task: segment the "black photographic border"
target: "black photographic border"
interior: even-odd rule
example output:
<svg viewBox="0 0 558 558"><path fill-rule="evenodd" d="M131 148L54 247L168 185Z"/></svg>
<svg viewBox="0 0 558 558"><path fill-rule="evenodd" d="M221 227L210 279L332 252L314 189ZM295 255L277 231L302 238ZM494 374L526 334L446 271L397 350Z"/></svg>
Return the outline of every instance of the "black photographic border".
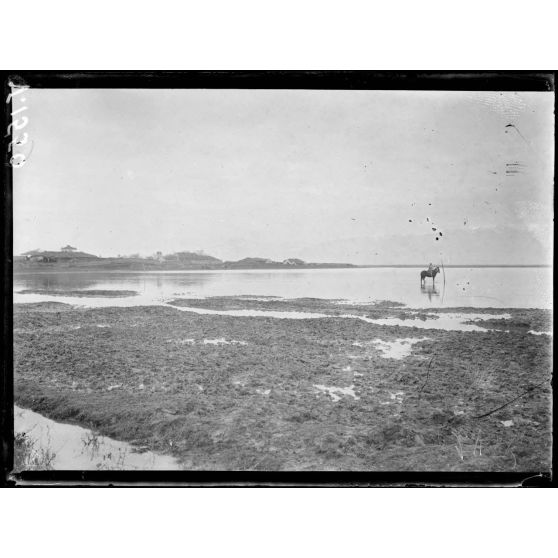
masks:
<svg viewBox="0 0 558 558"><path fill-rule="evenodd" d="M11 474L13 463L13 249L12 168L8 152L11 136L5 133L11 120L12 102L5 102L11 90L9 83L38 88L207 89L292 89L337 90L508 91L555 92L555 71L549 71L335 71L68 71L1 71L3 99L3 154L1 214L2 218L2 295L0 303L2 344L0 388L0 435L2 443L0 450L1 486L132 486L321 487L359 487L380 486L403 487L468 486L505 486L542 487L557 486L552 473L532 471L518 472L435 472L395 471L391 472L327 471L306 472L218 471L33 471ZM555 463L556 449L553 439L551 463ZM553 413L552 424L554 433L555 418ZM553 391L553 406L557 402Z"/></svg>

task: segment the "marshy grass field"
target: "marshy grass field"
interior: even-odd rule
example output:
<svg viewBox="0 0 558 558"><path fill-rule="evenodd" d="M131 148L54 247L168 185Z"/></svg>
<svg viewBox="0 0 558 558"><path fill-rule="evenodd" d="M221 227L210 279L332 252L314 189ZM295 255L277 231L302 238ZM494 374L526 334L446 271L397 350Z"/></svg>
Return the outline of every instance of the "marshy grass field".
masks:
<svg viewBox="0 0 558 558"><path fill-rule="evenodd" d="M362 305L317 299L283 299L247 297L180 298L157 306L87 308L52 301L14 305L14 403L58 422L79 425L99 435L130 443L134 447L173 457L181 468L192 470L471 471L549 471L551 464L551 311L533 309L484 309L458 308L415 310L390 302Z"/></svg>

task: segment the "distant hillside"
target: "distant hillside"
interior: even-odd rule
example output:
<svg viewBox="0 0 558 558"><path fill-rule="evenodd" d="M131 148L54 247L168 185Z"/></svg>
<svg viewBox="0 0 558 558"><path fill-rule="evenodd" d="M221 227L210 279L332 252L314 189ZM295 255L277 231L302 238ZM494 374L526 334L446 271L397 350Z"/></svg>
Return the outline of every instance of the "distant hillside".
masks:
<svg viewBox="0 0 558 558"><path fill-rule="evenodd" d="M163 256L164 261L169 262L179 262L183 264L194 265L217 264L221 264L222 260L206 254L198 252L181 251Z"/></svg>
<svg viewBox="0 0 558 558"><path fill-rule="evenodd" d="M58 251L42 250L37 249L26 252L15 259L19 261L25 261L31 263L35 262L39 263L43 262L46 263L67 262L81 260L94 260L101 259L97 256L74 249L72 250L62 250Z"/></svg>
<svg viewBox="0 0 558 558"><path fill-rule="evenodd" d="M257 257L249 257L236 261L228 261L224 262L224 269L267 269L290 268L325 268L338 267L342 268L349 267L356 267L351 264L341 263L309 263L297 258L292 258L286 259L280 262L265 258Z"/></svg>
<svg viewBox="0 0 558 558"><path fill-rule="evenodd" d="M259 257L248 257L237 261L228 261L224 262L225 267L256 268L275 266L280 265L279 262L274 262L273 260Z"/></svg>
<svg viewBox="0 0 558 558"><path fill-rule="evenodd" d="M182 251L169 254L158 253L149 257L142 257L138 255L103 258L77 251L44 251L34 250L15 257L14 262L14 270L64 268L119 270L141 271L146 270L154 271L159 270L208 270L231 269L262 269L325 268L338 267L336 268L355 267L351 264L337 263L309 263L297 258L289 258L279 262L267 258L255 257L249 257L236 261L223 261L218 258L200 252Z"/></svg>

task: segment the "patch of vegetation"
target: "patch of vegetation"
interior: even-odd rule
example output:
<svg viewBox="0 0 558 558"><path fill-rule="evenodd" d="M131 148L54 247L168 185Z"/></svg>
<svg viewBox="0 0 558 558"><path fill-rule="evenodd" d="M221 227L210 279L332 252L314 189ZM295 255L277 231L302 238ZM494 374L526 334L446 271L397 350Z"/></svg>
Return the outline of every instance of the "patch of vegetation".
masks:
<svg viewBox="0 0 558 558"><path fill-rule="evenodd" d="M16 433L14 440L14 472L39 470L40 471L53 469L53 464L56 454L47 448L38 447L37 442L32 439L25 433Z"/></svg>

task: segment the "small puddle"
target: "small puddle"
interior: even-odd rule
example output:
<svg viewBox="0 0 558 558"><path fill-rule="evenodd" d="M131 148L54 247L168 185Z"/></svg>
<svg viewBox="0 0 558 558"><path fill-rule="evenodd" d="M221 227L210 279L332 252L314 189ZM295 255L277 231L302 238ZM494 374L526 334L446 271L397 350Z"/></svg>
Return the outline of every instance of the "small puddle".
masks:
<svg viewBox="0 0 558 558"><path fill-rule="evenodd" d="M235 340L228 341L224 338L220 338L216 339L205 339L203 340L203 344L213 344L211 345L225 344L229 345L232 344L247 345L247 343L243 341L239 341Z"/></svg>
<svg viewBox="0 0 558 558"><path fill-rule="evenodd" d="M186 338L188 339L168 340L166 341L169 342L173 342L178 344L189 345L193 345L195 344L195 340L192 338Z"/></svg>
<svg viewBox="0 0 558 558"><path fill-rule="evenodd" d="M111 385L107 387L107 391L111 391L115 389L118 389L122 387L122 384L114 384L116 385Z"/></svg>
<svg viewBox="0 0 558 558"><path fill-rule="evenodd" d="M333 402L338 402L341 398L338 394L350 396L357 400L361 398L355 394L354 389L355 387L354 384L346 388L336 387L330 387L323 385L314 385L315 388L324 393L330 396Z"/></svg>
<svg viewBox="0 0 558 558"><path fill-rule="evenodd" d="M537 336L544 335L551 336L552 334L552 332L540 331L529 330L528 333L534 335L539 335Z"/></svg>
<svg viewBox="0 0 558 558"><path fill-rule="evenodd" d="M381 352L381 358L400 360L410 355L412 351L412 346L417 343L428 340L429 340L428 336L423 338L405 338L397 339L394 341L384 341L380 339L376 339L370 342L363 343L359 342L352 343L355 346L364 347L371 344Z"/></svg>
<svg viewBox="0 0 558 558"><path fill-rule="evenodd" d="M92 430L73 425L56 422L30 410L14 406L14 434L25 433L27 438L33 442L33 452L35 456L50 454L55 456L50 460L50 468L58 470L95 470L100 469L139 470L176 470L181 468L178 461L174 457L157 454L150 451L138 453L136 448L130 444L95 434Z"/></svg>
<svg viewBox="0 0 558 558"><path fill-rule="evenodd" d="M390 405L394 403L399 405L403 405L403 400L404 392L398 391L399 392L391 393L393 392L388 392L391 400L380 402L380 405L387 406L385 405Z"/></svg>
<svg viewBox="0 0 558 558"><path fill-rule="evenodd" d="M203 339L202 341L196 342L196 340L192 338L188 338L186 339L169 339L165 341L168 343L174 343L182 345L193 345L197 344L210 345L222 345L220 344L229 345L236 345L234 344L243 345L248 345L248 343L244 341L232 340L229 341L224 338L210 339Z"/></svg>

